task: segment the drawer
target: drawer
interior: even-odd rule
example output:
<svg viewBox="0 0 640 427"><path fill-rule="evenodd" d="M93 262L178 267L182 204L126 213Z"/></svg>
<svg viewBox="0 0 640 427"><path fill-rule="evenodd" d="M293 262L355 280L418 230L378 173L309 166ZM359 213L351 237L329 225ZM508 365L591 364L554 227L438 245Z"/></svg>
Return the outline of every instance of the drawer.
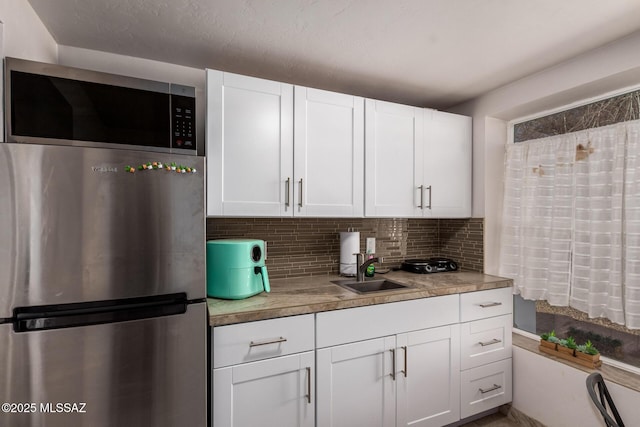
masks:
<svg viewBox="0 0 640 427"><path fill-rule="evenodd" d="M216 368L296 353L314 349L315 336L314 331L314 314L304 315L216 327L212 330L212 347L213 367Z"/></svg>
<svg viewBox="0 0 640 427"><path fill-rule="evenodd" d="M461 322L466 322L491 317L512 313L513 302L512 287L503 288L488 290L460 294L460 302Z"/></svg>
<svg viewBox="0 0 640 427"><path fill-rule="evenodd" d="M507 359L461 372L461 418L463 419L472 415L494 408L512 401L512 358Z"/></svg>
<svg viewBox="0 0 640 427"><path fill-rule="evenodd" d="M512 315L508 314L502 316L494 317L461 324L461 369L464 370L476 367L508 358L512 357Z"/></svg>
<svg viewBox="0 0 640 427"><path fill-rule="evenodd" d="M339 345L379 337L398 334L411 331L459 323L459 299L458 294L383 304L317 313L316 320L317 348Z"/></svg>

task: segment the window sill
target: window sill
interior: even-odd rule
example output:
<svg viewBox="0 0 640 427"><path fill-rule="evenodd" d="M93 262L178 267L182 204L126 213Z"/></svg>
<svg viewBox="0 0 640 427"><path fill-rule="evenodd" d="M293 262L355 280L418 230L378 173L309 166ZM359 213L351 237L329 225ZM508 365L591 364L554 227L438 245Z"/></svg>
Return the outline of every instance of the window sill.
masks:
<svg viewBox="0 0 640 427"><path fill-rule="evenodd" d="M635 391L640 392L640 375L631 371L609 365L606 360L603 360L603 364L601 368L594 370L572 362L552 356L546 353L541 352L538 348L539 344L539 340L533 339L516 332L512 334L513 345L515 346L553 360L583 371L589 373L596 371L600 372L606 380Z"/></svg>

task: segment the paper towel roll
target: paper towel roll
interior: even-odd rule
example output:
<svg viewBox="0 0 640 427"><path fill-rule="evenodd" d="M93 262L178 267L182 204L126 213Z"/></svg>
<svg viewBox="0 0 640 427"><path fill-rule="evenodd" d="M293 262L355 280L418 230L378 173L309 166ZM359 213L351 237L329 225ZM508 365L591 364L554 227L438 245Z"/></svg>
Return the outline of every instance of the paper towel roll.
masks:
<svg viewBox="0 0 640 427"><path fill-rule="evenodd" d="M360 252L360 232L340 232L340 274L347 276L356 276L356 257L354 254Z"/></svg>

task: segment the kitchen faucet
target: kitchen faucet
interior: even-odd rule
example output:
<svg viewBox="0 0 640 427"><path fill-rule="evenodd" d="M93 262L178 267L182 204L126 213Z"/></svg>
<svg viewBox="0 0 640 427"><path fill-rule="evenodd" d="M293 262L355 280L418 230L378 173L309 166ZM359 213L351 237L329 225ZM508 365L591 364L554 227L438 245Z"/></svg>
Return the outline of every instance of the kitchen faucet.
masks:
<svg viewBox="0 0 640 427"><path fill-rule="evenodd" d="M358 283L364 281L364 275L366 270L369 265L375 262L381 262L385 261L383 257L377 257L371 258L363 262L364 254L360 253L353 253L356 257L356 279Z"/></svg>

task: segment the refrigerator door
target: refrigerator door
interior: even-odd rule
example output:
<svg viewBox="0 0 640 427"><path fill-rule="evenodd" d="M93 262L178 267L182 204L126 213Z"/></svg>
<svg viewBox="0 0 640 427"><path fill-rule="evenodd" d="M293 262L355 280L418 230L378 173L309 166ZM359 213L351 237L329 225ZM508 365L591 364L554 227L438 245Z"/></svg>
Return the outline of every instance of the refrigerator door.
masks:
<svg viewBox="0 0 640 427"><path fill-rule="evenodd" d="M206 365L206 303L190 304L185 314L126 322L32 332L14 333L11 324L0 324L0 341L4 344L0 355L0 394L5 405L0 413L0 425L16 427L136 427L140 426L171 427L181 426L206 427L207 404L206 399L207 376Z"/></svg>
<svg viewBox="0 0 640 427"><path fill-rule="evenodd" d="M10 318L15 307L139 297L184 292L189 300L205 298L204 162L202 157L108 149L2 143L0 147L0 296L0 318ZM195 168L196 173L180 173L164 169L137 170L137 167L152 162ZM134 173L128 172L127 166L135 169Z"/></svg>

